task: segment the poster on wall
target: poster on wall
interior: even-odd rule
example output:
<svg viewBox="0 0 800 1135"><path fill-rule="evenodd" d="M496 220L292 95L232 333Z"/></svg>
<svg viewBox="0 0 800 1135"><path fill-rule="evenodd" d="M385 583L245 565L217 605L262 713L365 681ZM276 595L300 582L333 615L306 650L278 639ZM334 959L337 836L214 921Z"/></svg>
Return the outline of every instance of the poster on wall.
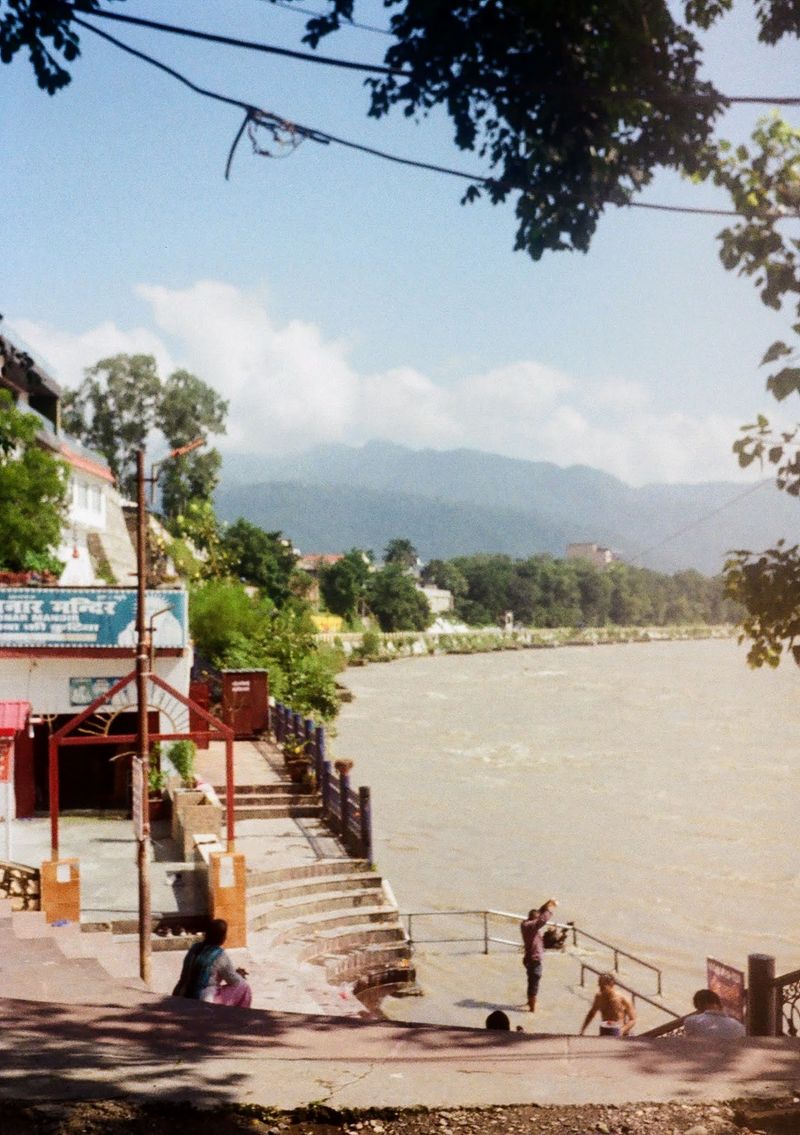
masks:
<svg viewBox="0 0 800 1135"><path fill-rule="evenodd" d="M134 648L136 636L136 591L132 589L96 588L88 589L54 588L0 588L0 648L37 647ZM152 624L155 649L185 648L187 639L187 594L181 590L147 591L146 600L146 621Z"/></svg>
<svg viewBox="0 0 800 1135"><path fill-rule="evenodd" d="M707 970L707 987L718 995L726 1012L739 1021L744 1022L746 997L744 972L713 958L707 958L706 966Z"/></svg>

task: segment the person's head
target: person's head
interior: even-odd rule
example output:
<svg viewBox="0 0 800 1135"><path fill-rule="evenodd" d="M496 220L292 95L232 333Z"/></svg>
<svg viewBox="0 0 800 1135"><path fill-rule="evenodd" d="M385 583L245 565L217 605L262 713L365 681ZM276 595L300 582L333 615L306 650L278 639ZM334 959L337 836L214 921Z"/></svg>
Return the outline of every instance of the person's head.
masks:
<svg viewBox="0 0 800 1135"><path fill-rule="evenodd" d="M493 1010L487 1017L485 1023L485 1028L493 1030L510 1031L510 1022L508 1017L504 1011L500 1010Z"/></svg>
<svg viewBox="0 0 800 1135"><path fill-rule="evenodd" d="M215 919L210 922L206 931L204 940L206 944L213 946L222 946L226 940L228 926L226 921L222 919Z"/></svg>
<svg viewBox="0 0 800 1135"><path fill-rule="evenodd" d="M615 975L609 972L599 974L598 980L598 984L601 990L609 990L615 986Z"/></svg>
<svg viewBox="0 0 800 1135"><path fill-rule="evenodd" d="M700 989L694 994L693 1001L693 1005L698 1012L704 1012L708 1010L720 1010L722 1007L721 999L717 993L709 989Z"/></svg>

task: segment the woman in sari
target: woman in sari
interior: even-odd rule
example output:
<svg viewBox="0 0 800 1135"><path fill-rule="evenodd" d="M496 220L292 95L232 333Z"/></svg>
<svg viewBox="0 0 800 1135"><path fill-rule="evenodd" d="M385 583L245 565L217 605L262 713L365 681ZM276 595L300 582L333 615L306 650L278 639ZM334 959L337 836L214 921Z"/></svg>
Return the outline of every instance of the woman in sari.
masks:
<svg viewBox="0 0 800 1135"><path fill-rule="evenodd" d="M227 923L221 919L211 920L202 942L195 943L186 954L180 978L172 994L217 1004L250 1008L252 997L251 987L246 980L247 971L241 968L235 969L226 951L222 948L227 935Z"/></svg>

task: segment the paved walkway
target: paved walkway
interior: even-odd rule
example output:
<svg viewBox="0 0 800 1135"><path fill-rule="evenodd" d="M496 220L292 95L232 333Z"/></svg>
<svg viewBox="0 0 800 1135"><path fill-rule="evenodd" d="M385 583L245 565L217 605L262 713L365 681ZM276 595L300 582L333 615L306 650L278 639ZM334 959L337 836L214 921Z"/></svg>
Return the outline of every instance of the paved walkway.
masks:
<svg viewBox="0 0 800 1135"><path fill-rule="evenodd" d="M102 922L137 919L136 847L131 821L85 816L67 816L60 819L60 851L63 857L77 857L80 861L82 922ZM293 1012L358 1016L365 1008L347 987L327 984L322 967L294 960L291 949L271 949L269 934L250 933L249 949L229 951L237 964L249 970L255 1007ZM338 842L319 821L284 818L239 821L236 826L236 847L245 854L248 868L268 870L313 863L319 858L346 857ZM192 868L175 859L176 852L166 823L154 824L151 872L152 908L154 915L191 914L206 911L204 885ZM271 784L281 780L269 746L237 740L234 752L236 785ZM36 867L50 856L50 823L48 817L14 822L14 859ZM118 939L111 957L106 949L102 962L118 979L138 975L138 941ZM170 993L176 982L183 954L169 951L152 955L152 989L159 994ZM223 743L213 742L209 750L198 751L196 765L197 778L216 785L225 783L225 752Z"/></svg>
<svg viewBox="0 0 800 1135"><path fill-rule="evenodd" d="M640 1101L702 1101L787 1094L800 1078L800 1041L771 1039L730 1042L714 1047L702 1040L622 1041L557 1036L541 1038L507 1034L230 1009L172 1000L131 1009L51 1005L38 1002L0 1001L3 1059L0 1065L0 1097L31 1099L99 1098L128 1095L138 1098L186 1099L205 1105L232 1102L291 1108L322 1100L336 1107L429 1106L470 1106L512 1104L620 1103Z"/></svg>

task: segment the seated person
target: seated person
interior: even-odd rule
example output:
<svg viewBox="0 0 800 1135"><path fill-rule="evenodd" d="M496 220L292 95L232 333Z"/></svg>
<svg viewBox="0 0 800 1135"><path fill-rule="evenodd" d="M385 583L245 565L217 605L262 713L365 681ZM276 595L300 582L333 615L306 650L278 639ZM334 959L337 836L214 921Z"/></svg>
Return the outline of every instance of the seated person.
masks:
<svg viewBox="0 0 800 1135"><path fill-rule="evenodd" d="M746 1036L743 1024L725 1013L720 997L710 989L699 989L692 998L696 1012L684 1018L684 1028L687 1036L712 1036L722 1039L736 1039Z"/></svg>

